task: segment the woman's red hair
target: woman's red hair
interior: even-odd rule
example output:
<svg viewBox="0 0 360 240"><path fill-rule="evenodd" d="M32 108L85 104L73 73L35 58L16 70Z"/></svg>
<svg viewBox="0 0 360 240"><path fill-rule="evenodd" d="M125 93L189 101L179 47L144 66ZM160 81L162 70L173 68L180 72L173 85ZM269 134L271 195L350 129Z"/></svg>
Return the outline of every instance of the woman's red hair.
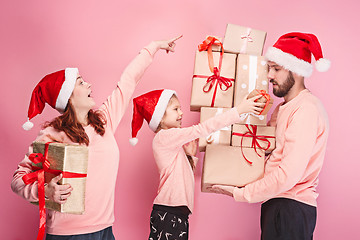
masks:
<svg viewBox="0 0 360 240"><path fill-rule="evenodd" d="M76 143L89 145L89 138L86 133L81 123L77 120L75 112L70 102L69 102L66 108L64 113L56 118L49 122L45 122L43 129L50 126L54 128L59 131L63 131L71 140L72 142ZM93 126L95 130L99 135L103 136L105 132L105 127L106 121L103 115L99 110L95 111L91 109L88 113L88 123Z"/></svg>

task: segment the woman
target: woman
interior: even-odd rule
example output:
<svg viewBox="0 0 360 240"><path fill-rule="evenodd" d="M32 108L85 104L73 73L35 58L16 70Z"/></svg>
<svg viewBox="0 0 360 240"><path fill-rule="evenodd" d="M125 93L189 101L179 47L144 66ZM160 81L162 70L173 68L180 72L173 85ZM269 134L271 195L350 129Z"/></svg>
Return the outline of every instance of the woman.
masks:
<svg viewBox="0 0 360 240"><path fill-rule="evenodd" d="M114 239L112 228L114 220L114 195L119 159L119 152L114 135L116 129L128 105L137 84L144 72L153 60L154 55L159 49L174 52L175 41L182 36L164 41L154 41L140 51L139 55L132 61L124 71L116 88L97 111L91 109L96 105L91 95L91 84L84 81L76 68L71 68L50 74L44 77L35 88L33 92L28 114L29 119L23 128L31 128L29 120L35 116L41 113L46 103L64 113L50 122L45 123L44 128L35 141L54 142L87 145L89 150L87 181L86 179L85 213L81 215L66 214L50 210L47 211L46 236L47 240L58 239L97 239ZM26 174L32 172L31 162L28 157L32 152L32 145L28 153L15 171L11 185L13 191L29 201L38 201L38 191L37 182L25 186L22 177ZM58 185L57 182L63 177L59 175L45 185L45 197L62 205L71 194L72 189L71 185Z"/></svg>

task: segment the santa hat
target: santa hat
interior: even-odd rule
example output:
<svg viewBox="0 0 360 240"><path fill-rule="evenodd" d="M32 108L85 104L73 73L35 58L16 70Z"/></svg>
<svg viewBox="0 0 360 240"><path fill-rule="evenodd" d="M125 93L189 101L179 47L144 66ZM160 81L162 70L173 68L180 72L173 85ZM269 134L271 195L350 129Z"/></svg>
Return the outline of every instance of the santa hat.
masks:
<svg viewBox="0 0 360 240"><path fill-rule="evenodd" d="M292 32L293 33L288 33L280 37L276 43L271 47L270 47L265 55L268 61L272 61L280 65L286 69L304 77L308 77L311 76L313 69L311 62L311 54L313 55L316 61L315 66L319 72L323 72L327 71L330 67L331 62L327 59L323 58L323 56L320 44L316 36L308 33Z"/></svg>
<svg viewBox="0 0 360 240"><path fill-rule="evenodd" d="M58 71L47 75L37 84L32 93L31 99L28 111L28 118L27 122L22 125L25 130L29 130L33 127L33 123L29 121L38 114L41 114L45 106L45 103L49 104L51 107L57 110L61 113L64 112L74 88L78 73L78 68L67 68L64 70Z"/></svg>
<svg viewBox="0 0 360 240"><path fill-rule="evenodd" d="M134 108L133 108L132 131L132 138L128 141L130 141L131 145L135 146L139 140L136 137L138 132L143 124L144 118L148 122L150 129L155 132L157 129L165 113L168 104L170 99L174 94L176 97L176 92L172 90L164 89L159 90L154 90L137 97L133 99L133 104Z"/></svg>

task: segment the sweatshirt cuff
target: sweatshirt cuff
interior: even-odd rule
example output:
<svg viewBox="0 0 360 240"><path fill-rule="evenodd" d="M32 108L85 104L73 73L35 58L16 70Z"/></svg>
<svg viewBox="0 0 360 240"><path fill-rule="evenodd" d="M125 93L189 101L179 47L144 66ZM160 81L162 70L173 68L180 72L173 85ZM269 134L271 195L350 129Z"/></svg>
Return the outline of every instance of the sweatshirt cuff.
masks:
<svg viewBox="0 0 360 240"><path fill-rule="evenodd" d="M237 108L236 107L232 107L231 111L235 112L234 113L234 114L238 120L239 121L241 121L241 114L239 114Z"/></svg>
<svg viewBox="0 0 360 240"><path fill-rule="evenodd" d="M233 196L235 200L235 201L242 202L247 202L247 201L244 196L244 188L238 188L236 187L233 192Z"/></svg>
<svg viewBox="0 0 360 240"><path fill-rule="evenodd" d="M149 53L151 57L154 57L155 53L161 48L154 42L151 42L150 44L144 47L141 51L144 51L148 53L148 55Z"/></svg>

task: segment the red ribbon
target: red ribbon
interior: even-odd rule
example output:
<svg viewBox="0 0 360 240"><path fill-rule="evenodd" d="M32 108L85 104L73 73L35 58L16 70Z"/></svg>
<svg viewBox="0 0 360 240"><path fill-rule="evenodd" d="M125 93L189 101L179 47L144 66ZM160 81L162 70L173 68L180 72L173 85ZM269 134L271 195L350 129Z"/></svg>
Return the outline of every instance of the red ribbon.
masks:
<svg viewBox="0 0 360 240"><path fill-rule="evenodd" d="M50 163L47 158L48 158L48 149L51 142L47 142L45 145L44 155L41 153L33 153L29 155L29 159L35 164L42 163L42 168L34 166L32 167L35 171L25 175L22 178L25 184L27 185L32 183L38 180L38 187L39 209L39 213L40 217L39 224L39 229L38 233L37 240L42 240L45 232L46 217L45 206L45 188L44 190L45 179L44 172L48 172L56 175L63 174L63 178L82 178L87 176L87 174L82 174L69 172L58 170L50 169Z"/></svg>
<svg viewBox="0 0 360 240"><path fill-rule="evenodd" d="M270 96L265 90L260 90L256 89L256 90L258 93L258 95L263 95L261 96L265 97L266 101L265 105L263 109L259 114L260 115L261 115L269 104L270 102L271 97ZM261 98L257 99L256 100L255 102L256 102Z"/></svg>
<svg viewBox="0 0 360 240"><path fill-rule="evenodd" d="M243 141L244 137L251 137L252 139L251 149L253 147L256 153L260 158L261 155L257 152L257 148L259 148L265 151L269 149L271 145L270 140L269 142L268 138L275 138L274 136L258 135L257 134L257 125L250 125L246 124L245 126L247 127L248 131L243 134L239 133L234 133L233 131L232 135L240 136L242 137L241 141L241 145L240 145L243 157L249 164L252 164L252 162L247 159L243 152ZM262 141L267 143L267 147L262 147L259 142L260 141Z"/></svg>
<svg viewBox="0 0 360 240"><path fill-rule="evenodd" d="M223 53L223 46L220 40L212 36L208 36L202 43L198 45L198 49L200 52L203 51L207 51L208 53L208 62L211 72L214 72L214 63L212 51L212 45L219 46L221 47L221 51L219 65L219 69L221 69L221 65Z"/></svg>
<svg viewBox="0 0 360 240"><path fill-rule="evenodd" d="M202 90L206 93L210 91L215 84L215 86L214 93L212 99L211 107L214 107L215 97L216 97L217 87L220 86L221 91L226 91L232 86L232 82L230 82L235 80L233 79L232 79L220 76L223 54L223 45L217 38L210 36L197 46L199 51L203 51L207 50L208 54L208 62L210 71L214 73L214 74L210 76L198 75L193 75L193 77L206 78L207 78L207 80ZM221 46L221 50L219 62L219 67L214 67L214 63L212 51L211 46L214 45Z"/></svg>
<svg viewBox="0 0 360 240"><path fill-rule="evenodd" d="M217 87L219 86L222 91L226 91L232 86L232 82L230 82L235 80L233 79L232 79L220 76L219 71L217 67L214 67L214 74L211 76L197 75L193 75L193 77L206 78L207 78L207 80L203 88L203 91L206 93L210 91L215 84L215 86L214 91L212 99L211 107L214 107L215 97L216 97Z"/></svg>

